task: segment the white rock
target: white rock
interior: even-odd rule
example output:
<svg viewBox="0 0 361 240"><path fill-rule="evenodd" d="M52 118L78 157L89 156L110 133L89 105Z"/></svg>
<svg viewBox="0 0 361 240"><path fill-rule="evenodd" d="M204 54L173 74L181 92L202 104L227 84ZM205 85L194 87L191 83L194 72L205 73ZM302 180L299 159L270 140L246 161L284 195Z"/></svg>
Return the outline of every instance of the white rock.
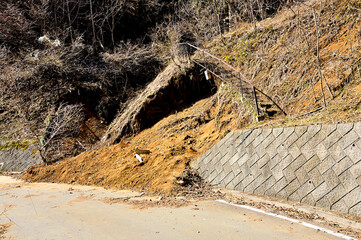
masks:
<svg viewBox="0 0 361 240"><path fill-rule="evenodd" d="M51 43L54 47L60 47L61 45L61 44L60 40L57 39L55 40Z"/></svg>
<svg viewBox="0 0 361 240"><path fill-rule="evenodd" d="M143 162L143 161L140 155L136 154L135 155L135 156L138 160L139 162Z"/></svg>
<svg viewBox="0 0 361 240"><path fill-rule="evenodd" d="M50 39L45 35L40 37L39 36L38 42L43 43L51 42L50 41Z"/></svg>

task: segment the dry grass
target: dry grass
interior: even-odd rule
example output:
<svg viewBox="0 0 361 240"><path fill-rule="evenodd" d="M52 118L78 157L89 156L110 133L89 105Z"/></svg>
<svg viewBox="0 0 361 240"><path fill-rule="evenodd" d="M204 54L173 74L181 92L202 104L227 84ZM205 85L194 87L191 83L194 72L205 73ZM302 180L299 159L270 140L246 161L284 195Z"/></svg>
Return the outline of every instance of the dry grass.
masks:
<svg viewBox="0 0 361 240"><path fill-rule="evenodd" d="M361 86L360 55L361 48L360 39L361 26L359 18L358 1L347 1L335 0L330 3L323 0L320 8L319 1L308 1L304 4L294 6L290 9L285 9L274 18L258 22L256 28L249 24L244 24L238 29L217 39L208 45L208 49L238 68L260 89L267 93L290 114L286 118L269 120L258 123L254 123L252 110L241 104L231 86L225 86L226 90L210 98L199 101L189 108L165 118L152 127L143 131L131 138L123 138L119 144L102 148L96 151L88 152L54 165L32 167L24 178L34 181L75 182L115 188L145 189L151 191L169 192L178 187L173 183L188 167L190 163L212 146L231 130L243 127L265 127L312 124L316 123L360 121ZM178 71L167 69L161 78L150 84L144 92L132 102L127 113L119 116L111 129L115 134L127 124L132 127L134 116L147 100L160 90L163 83ZM317 68L315 23L313 19L313 6L317 13L321 10L319 26L320 32L320 41L319 45L321 76ZM134 147L150 149L152 154L145 157L145 163L138 163L134 156ZM322 99L322 89L325 94L326 107ZM323 83L321 88L321 78Z"/></svg>
<svg viewBox="0 0 361 240"><path fill-rule="evenodd" d="M359 114L360 94L357 90L360 83L360 55L361 45L360 40L361 25L358 17L359 13L356 7L359 1L339 1L310 1L284 9L273 18L258 22L256 29L247 24L209 44L208 48L217 56L221 56L228 62L239 69L259 88L268 94L289 113L289 121L298 121L293 118L299 115L305 114L321 107L325 107L324 111L314 117L310 118L308 123L321 122L354 121L360 118L353 118ZM313 14L313 8L317 12L321 11L319 24L320 34L320 60L321 76L318 70L316 53L317 47L316 42L316 27ZM322 91L325 95L326 107L322 99Z"/></svg>
<svg viewBox="0 0 361 240"><path fill-rule="evenodd" d="M129 103L126 109L119 114L113 121L105 134L105 138L101 139L108 144L111 144L115 142L117 138L119 138L125 134L138 132L140 129L136 127L140 125L137 122L137 117L142 109L150 100L156 96L161 89L166 87L171 84L172 80L178 78L191 68L189 66L185 66L185 69L182 69L175 64L171 64L153 81L140 93L133 99Z"/></svg>

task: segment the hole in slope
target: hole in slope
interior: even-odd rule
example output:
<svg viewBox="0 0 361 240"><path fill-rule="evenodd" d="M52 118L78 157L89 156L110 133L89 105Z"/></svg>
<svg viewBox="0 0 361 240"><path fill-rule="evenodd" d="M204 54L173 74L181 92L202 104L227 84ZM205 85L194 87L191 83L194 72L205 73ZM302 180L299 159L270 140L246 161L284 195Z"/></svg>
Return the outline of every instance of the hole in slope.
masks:
<svg viewBox="0 0 361 240"><path fill-rule="evenodd" d="M198 101L211 96L216 93L217 87L213 80L208 80L205 78L204 71L200 69L196 69L191 72L181 76L179 79L173 79L169 85L158 92L156 96L152 96L150 101L145 105L143 107L137 118L139 125L139 129L142 130L149 128L156 124L157 122L173 113L181 111L191 106Z"/></svg>

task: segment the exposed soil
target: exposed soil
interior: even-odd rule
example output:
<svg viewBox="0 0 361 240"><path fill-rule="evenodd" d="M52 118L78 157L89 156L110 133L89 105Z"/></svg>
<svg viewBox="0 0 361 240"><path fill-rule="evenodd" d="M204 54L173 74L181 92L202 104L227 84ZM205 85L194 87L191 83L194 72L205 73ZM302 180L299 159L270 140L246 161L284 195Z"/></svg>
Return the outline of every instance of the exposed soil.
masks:
<svg viewBox="0 0 361 240"><path fill-rule="evenodd" d="M335 1L309 1L283 8L276 16L257 23L256 28L251 24L243 23L235 30L215 40L207 46L215 55L223 57L229 63L241 70L254 85L269 95L288 113L288 117L282 122L267 121L262 123L274 126L335 122L355 122L361 120L359 107L361 99L360 82L360 56L361 46L360 37L361 22L359 16L359 10L355 7L360 2L339 0ZM317 63L317 28L319 37L319 48L320 64ZM321 107L322 111L311 116L307 114ZM316 26L313 15L320 16ZM300 118L296 118L300 115L304 115Z"/></svg>
<svg viewBox="0 0 361 240"><path fill-rule="evenodd" d="M5 239L4 235L5 235L7 231L13 224L14 223L9 223L7 224L0 224L0 239ZM5 215L3 215L6 210L5 206L4 209L2 213L0 213L0 216L3 216L1 215L5 216Z"/></svg>
<svg viewBox="0 0 361 240"><path fill-rule="evenodd" d="M316 64L316 36L312 5L319 12L319 4L313 5L315 1L310 1L282 11L273 18L259 22L255 30L253 25L244 23L236 30L217 39L208 46L215 55L220 56L241 70L259 89L263 90L285 109L289 115L285 118L271 119L256 123L253 111L240 101L231 86L222 85L215 95L195 102L191 107L189 101L184 110L171 109L166 111L169 116L164 115L147 125L138 128L142 131L131 137L119 138L117 134L110 136L109 143L118 142L118 144L87 152L75 157L47 166L41 165L30 168L23 178L28 181L42 181L72 183L103 186L108 188L133 189L171 194L180 189L188 189L182 184L177 184L177 180L182 180L182 175L189 170L190 163L200 156L230 131L238 128L269 127L321 123L352 122L361 120L360 101L361 103L360 60L361 45L359 36L361 30L359 10L349 7L356 2L337 0L330 4L323 0L320 21L320 54L322 75L318 76L319 70ZM144 99L139 98L130 104L135 107L110 127L115 133L124 127L123 121L131 127L132 119L141 124L141 120L134 117L149 114L143 103L148 99L156 99L156 94L161 87L155 83L150 85L143 93ZM150 154L140 154L144 162L139 162L135 156L135 147L150 150ZM171 79L172 68L165 72L167 79ZM323 92L325 96L326 106L324 105ZM167 80L157 79L161 83ZM323 82L321 89L321 78ZM154 89L158 91L147 91Z"/></svg>
<svg viewBox="0 0 361 240"><path fill-rule="evenodd" d="M201 155L230 131L253 121L253 112L246 108L237 101L237 97L222 88L213 96L199 101L189 108L169 116L160 121L152 127L142 131L133 137L124 139L118 144L104 147L100 149L83 153L78 156L47 166L43 165L31 167L26 173L23 178L28 181L39 181L73 183L102 186L107 188L144 190L154 192L170 193L176 189L187 187L187 179L184 180L184 174L189 168L189 163ZM151 154L140 154L144 162L139 162L135 156L135 147L150 150ZM185 181L177 185L177 179Z"/></svg>
<svg viewBox="0 0 361 240"><path fill-rule="evenodd" d="M119 143L124 136L137 133L143 130L151 127L164 118L172 114L179 112L191 106L199 100L213 95L218 90L213 80L207 80L204 75L204 71L193 64L185 64L181 66L173 63L168 66L135 98L128 102L127 106L115 118L102 139L101 146Z"/></svg>
<svg viewBox="0 0 361 240"><path fill-rule="evenodd" d="M104 198L102 201L107 204L118 204L122 203L124 204L128 204L135 208L140 209L145 209L155 207L166 207L177 208L187 206L191 204L192 204L192 202L188 200L184 199L174 199L174 198L163 200L146 199L140 200L130 200L129 202L129 198Z"/></svg>

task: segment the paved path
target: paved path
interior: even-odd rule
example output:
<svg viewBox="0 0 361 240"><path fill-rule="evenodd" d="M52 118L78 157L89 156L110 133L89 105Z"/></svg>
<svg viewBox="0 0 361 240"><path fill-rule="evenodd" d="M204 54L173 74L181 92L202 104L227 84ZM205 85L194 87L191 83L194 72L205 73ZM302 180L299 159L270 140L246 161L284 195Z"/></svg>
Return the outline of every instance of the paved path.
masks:
<svg viewBox="0 0 361 240"><path fill-rule="evenodd" d="M60 184L53 184L25 183L6 177L0 176L0 209L2 213L0 217L0 224L11 224L4 239L19 240L17 239L36 240L81 239L87 240L96 239L183 239L204 239L208 240L217 239L267 240L280 239L290 239L294 240L303 239L314 240L331 239L340 239L325 233L283 220L244 209L213 201L194 202L190 205L177 208L163 207L155 207L143 209L136 208L132 205L121 203L111 204L101 199L108 198L115 198L131 196L139 196L139 193L127 191L117 191L105 190L101 188Z"/></svg>

